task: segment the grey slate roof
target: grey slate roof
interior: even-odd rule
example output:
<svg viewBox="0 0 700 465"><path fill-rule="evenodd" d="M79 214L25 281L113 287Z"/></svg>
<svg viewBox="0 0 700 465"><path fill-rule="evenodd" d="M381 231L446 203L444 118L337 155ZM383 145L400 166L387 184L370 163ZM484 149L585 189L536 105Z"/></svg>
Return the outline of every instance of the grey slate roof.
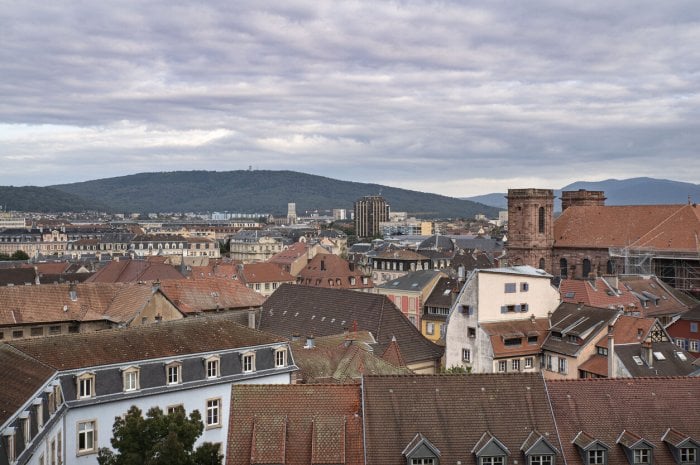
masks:
<svg viewBox="0 0 700 465"><path fill-rule="evenodd" d="M550 332L541 349L567 355L574 356L588 343L597 340L602 331L606 331L608 323L615 317L618 311L604 308L589 307L581 304L561 303L553 313L551 317L551 327ZM567 341L569 334L579 337L579 344ZM559 332L563 334L561 340L556 339L551 332Z"/></svg>
<svg viewBox="0 0 700 465"><path fill-rule="evenodd" d="M640 355L640 344L620 345L615 345L615 352L617 356L630 373L632 377L667 376L687 376L694 372L696 368L693 365L694 358L686 352L673 344L672 342L655 342L652 349L654 353L661 353L663 360L658 359L655 354L653 363L651 367L644 362L640 365L632 358Z"/></svg>
<svg viewBox="0 0 700 465"><path fill-rule="evenodd" d="M344 329L363 331L370 331L378 343L375 351L379 356L395 335L404 360L409 364L422 361L439 359L444 349L424 338L417 329L386 296L382 295L348 290L321 288L299 285L283 284L264 303L259 325L260 330L279 335L291 339L292 335L309 336L326 336L343 333Z"/></svg>
<svg viewBox="0 0 700 465"><path fill-rule="evenodd" d="M414 291L419 292L429 284L436 276L441 274L441 272L437 270L421 270L419 271L412 272L375 287L383 289L393 289L407 291Z"/></svg>

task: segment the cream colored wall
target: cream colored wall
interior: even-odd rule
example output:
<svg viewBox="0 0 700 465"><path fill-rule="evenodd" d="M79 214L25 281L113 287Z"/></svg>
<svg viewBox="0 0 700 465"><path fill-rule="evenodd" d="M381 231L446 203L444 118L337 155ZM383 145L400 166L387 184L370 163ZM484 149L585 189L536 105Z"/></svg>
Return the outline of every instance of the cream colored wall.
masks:
<svg viewBox="0 0 700 465"><path fill-rule="evenodd" d="M156 292L151 299L138 315L137 314L129 325L130 326L139 326L145 324L150 324L156 322L156 316L159 315L162 317L162 321L170 321L184 318L181 312L161 294Z"/></svg>
<svg viewBox="0 0 700 465"><path fill-rule="evenodd" d="M529 318L533 315L537 317L546 317L549 312L553 312L560 303L559 291L552 286L548 277L537 277L526 275L522 275L498 273L492 273L482 270L478 274L478 317L480 323L503 321L515 319ZM523 303L528 303L528 312L501 314L501 306L516 305ZM516 283L516 293L505 293L505 283ZM521 283L529 283L529 290L521 293Z"/></svg>
<svg viewBox="0 0 700 465"><path fill-rule="evenodd" d="M407 367L411 370L416 374L436 374L437 372L435 363L431 361L422 362L411 364L407 364Z"/></svg>

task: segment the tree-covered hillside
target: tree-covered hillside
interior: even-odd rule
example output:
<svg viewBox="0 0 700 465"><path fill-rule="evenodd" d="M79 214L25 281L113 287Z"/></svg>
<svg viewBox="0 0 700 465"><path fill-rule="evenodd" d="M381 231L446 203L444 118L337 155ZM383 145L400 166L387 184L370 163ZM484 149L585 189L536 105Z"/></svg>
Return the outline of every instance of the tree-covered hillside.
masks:
<svg viewBox="0 0 700 465"><path fill-rule="evenodd" d="M108 205L116 211L131 212L206 211L256 212L282 215L287 212L287 202L296 202L298 213L312 209L352 208L353 202L362 196L382 194L390 204L393 211L406 211L413 215L423 217L472 217L479 212L493 217L497 213L497 209L465 200L378 185L343 181L314 175L288 171L270 171L256 170L223 172L201 171L146 173L63 185L51 186L62 191Z"/></svg>
<svg viewBox="0 0 700 465"><path fill-rule="evenodd" d="M98 202L89 200L60 190L48 187L25 186L21 187L7 186L0 186L0 205L6 210L45 212L58 212L71 211L78 212L91 210L100 211L108 210L108 207Z"/></svg>

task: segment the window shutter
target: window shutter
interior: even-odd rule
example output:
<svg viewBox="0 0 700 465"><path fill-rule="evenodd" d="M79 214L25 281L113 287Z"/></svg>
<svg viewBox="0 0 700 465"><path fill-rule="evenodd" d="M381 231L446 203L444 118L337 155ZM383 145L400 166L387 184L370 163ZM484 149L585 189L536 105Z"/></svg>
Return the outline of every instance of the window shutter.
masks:
<svg viewBox="0 0 700 465"><path fill-rule="evenodd" d="M503 314L507 313L507 307L505 306L501 306L501 313Z"/></svg>
<svg viewBox="0 0 700 465"><path fill-rule="evenodd" d="M521 306L520 304L516 304L515 307L515 311L517 312L521 312Z"/></svg>

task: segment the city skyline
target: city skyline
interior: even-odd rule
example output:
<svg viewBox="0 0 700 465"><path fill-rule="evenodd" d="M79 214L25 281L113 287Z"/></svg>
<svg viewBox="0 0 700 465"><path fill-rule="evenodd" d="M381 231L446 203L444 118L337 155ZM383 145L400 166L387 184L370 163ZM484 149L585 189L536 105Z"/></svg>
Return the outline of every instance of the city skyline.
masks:
<svg viewBox="0 0 700 465"><path fill-rule="evenodd" d="M525 4L518 2L310 2L296 1L280 4L200 2L196 4L149 3L87 4L33 2L8 5L0 13L3 46L0 54L0 185L52 185L144 172L186 170L289 170L458 197L505 191L509 187L562 187L572 182L644 176L700 183L699 145L700 61L700 14L692 2L552 2L539 0Z"/></svg>

